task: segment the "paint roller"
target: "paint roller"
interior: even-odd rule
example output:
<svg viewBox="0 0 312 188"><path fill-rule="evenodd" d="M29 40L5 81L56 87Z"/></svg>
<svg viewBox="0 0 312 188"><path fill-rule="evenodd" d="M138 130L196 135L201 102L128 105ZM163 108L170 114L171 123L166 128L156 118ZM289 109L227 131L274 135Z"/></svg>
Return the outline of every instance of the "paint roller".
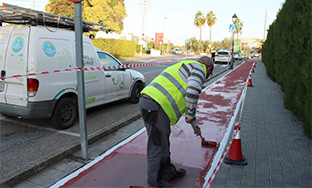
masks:
<svg viewBox="0 0 312 188"><path fill-rule="evenodd" d="M200 136L201 140L202 138L201 145L203 147L213 146L218 147L218 143L216 142L210 141L206 141L204 137L200 134L197 136ZM194 127L192 128L198 127L198 125L196 119L195 120L191 122L191 125Z"/></svg>

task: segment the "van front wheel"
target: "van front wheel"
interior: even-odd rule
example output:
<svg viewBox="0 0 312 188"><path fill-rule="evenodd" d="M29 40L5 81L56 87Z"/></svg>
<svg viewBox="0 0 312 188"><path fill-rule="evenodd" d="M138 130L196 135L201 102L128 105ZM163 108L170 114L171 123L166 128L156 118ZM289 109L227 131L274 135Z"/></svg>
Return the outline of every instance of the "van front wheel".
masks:
<svg viewBox="0 0 312 188"><path fill-rule="evenodd" d="M72 126L77 116L77 104L74 99L67 97L63 97L65 98L61 98L57 103L52 117L52 121L56 129L66 129Z"/></svg>
<svg viewBox="0 0 312 188"><path fill-rule="evenodd" d="M138 103L139 101L140 93L144 87L143 83L137 82L133 87L133 88L131 92L131 97L130 95L129 101L132 103Z"/></svg>

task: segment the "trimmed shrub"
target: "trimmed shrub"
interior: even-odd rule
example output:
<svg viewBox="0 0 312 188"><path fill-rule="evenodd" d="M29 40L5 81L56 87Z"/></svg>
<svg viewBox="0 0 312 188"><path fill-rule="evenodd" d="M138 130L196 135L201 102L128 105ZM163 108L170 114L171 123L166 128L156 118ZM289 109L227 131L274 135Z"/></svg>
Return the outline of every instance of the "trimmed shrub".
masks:
<svg viewBox="0 0 312 188"><path fill-rule="evenodd" d="M267 73L271 79L280 84L284 94L284 103L285 107L293 112L299 120L303 121L305 134L311 139L311 129L312 125L311 118L311 75L312 51L311 47L312 45L311 34L312 28L311 23L312 15L311 11L312 5L312 0L303 0L299 1L295 0L286 0L282 8L279 12L276 19L269 28L267 39L263 45L262 56L267 69Z"/></svg>
<svg viewBox="0 0 312 188"><path fill-rule="evenodd" d="M100 38L98 39L93 39L92 41L94 45L98 48L111 54L117 58L128 57L133 57L135 54L137 45L135 41L124 40L114 39L104 39Z"/></svg>

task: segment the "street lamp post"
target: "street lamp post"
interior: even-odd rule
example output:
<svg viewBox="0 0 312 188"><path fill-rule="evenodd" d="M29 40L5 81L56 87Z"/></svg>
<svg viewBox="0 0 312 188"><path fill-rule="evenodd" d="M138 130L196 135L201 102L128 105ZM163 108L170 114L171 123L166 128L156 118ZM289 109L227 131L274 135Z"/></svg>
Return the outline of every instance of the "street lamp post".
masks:
<svg viewBox="0 0 312 188"><path fill-rule="evenodd" d="M234 63L234 33L233 31L232 44L232 54L231 61L229 69L233 69ZM233 26L235 24L237 17L237 16L234 12L234 16L233 14L232 18Z"/></svg>

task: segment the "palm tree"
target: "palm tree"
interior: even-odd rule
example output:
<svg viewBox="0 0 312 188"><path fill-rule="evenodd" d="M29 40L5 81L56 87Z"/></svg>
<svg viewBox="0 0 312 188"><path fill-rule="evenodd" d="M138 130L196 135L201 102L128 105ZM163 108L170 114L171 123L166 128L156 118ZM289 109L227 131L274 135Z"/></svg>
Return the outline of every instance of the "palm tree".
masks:
<svg viewBox="0 0 312 188"><path fill-rule="evenodd" d="M196 26L200 28L200 40L198 41L201 41L202 37L202 27L205 23L206 20L205 19L202 12L200 11L198 11L195 16L194 23Z"/></svg>
<svg viewBox="0 0 312 188"><path fill-rule="evenodd" d="M243 23L238 17L235 22L233 23L237 25L237 40L239 37L239 35L242 31L243 27Z"/></svg>
<svg viewBox="0 0 312 188"><path fill-rule="evenodd" d="M209 11L206 16L206 22L208 25L210 29L210 33L209 38L210 43L211 43L211 39L212 27L215 23L217 18L216 18L214 13L212 12L214 11Z"/></svg>

